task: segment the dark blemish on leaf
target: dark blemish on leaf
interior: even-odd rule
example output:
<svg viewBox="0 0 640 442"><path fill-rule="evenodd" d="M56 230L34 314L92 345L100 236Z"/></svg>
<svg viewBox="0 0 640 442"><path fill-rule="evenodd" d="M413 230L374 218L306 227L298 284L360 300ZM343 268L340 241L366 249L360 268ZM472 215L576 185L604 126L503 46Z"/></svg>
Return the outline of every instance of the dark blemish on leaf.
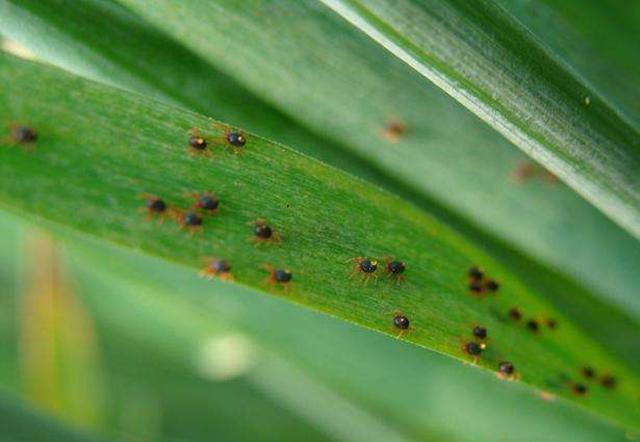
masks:
<svg viewBox="0 0 640 442"><path fill-rule="evenodd" d="M548 328L552 330L554 330L557 328L558 324L556 320L554 319L547 319L545 322Z"/></svg>

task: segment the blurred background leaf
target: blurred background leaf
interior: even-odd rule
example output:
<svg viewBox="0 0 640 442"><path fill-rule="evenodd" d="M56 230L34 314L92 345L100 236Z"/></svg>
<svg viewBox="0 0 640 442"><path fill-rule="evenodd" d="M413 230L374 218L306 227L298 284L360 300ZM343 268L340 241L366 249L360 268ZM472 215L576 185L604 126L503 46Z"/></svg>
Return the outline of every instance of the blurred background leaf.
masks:
<svg viewBox="0 0 640 442"><path fill-rule="evenodd" d="M636 172L640 166L640 134L638 125L624 118L614 102L607 101L569 65L502 8L498 3L521 3L513 0L502 1L484 0L474 3L458 0L441 0L427 3L413 0L403 0L392 5L381 0L321 0L327 5L483 119L515 144L549 168L582 195L635 236L640 239L640 181ZM639 14L619 1L614 13L631 17L626 22L639 26ZM638 61L637 51L625 51L626 55L633 57L628 64ZM614 33L619 31L609 22L609 27ZM587 9L593 1L579 6ZM632 49L634 41L624 41ZM593 73L597 69L585 69Z"/></svg>
<svg viewBox="0 0 640 442"><path fill-rule="evenodd" d="M635 289L640 279L633 264L640 259L638 243L540 167L526 160L517 150L406 67L326 9L312 2L218 2L202 5L197 14L180 4L139 11L158 27L146 23L131 12L110 1L54 1L0 1L0 32L24 43L40 58L90 78L139 92L240 125L374 182L426 209L475 240L581 327L590 337L608 345L608 350L637 369L640 362L634 355L639 348L637 318L640 307ZM542 9L514 3L511 11L533 26L543 26L546 18L535 19ZM576 33L589 31L587 7L580 16L573 5L561 12L575 18ZM445 441L457 432L441 422L430 436L442 433ZM500 414L496 405L495 413L478 413L478 427ZM549 19L558 21L559 9L548 4ZM526 439L532 425L524 423L517 440ZM388 129L398 122L405 126L397 137ZM622 432L600 434L601 439L622 438ZM556 38L559 50L575 41ZM475 433L461 428L456 441ZM454 407L468 415L472 412L456 402ZM198 35L190 35L187 29L199 29ZM505 438L514 430L505 425Z"/></svg>

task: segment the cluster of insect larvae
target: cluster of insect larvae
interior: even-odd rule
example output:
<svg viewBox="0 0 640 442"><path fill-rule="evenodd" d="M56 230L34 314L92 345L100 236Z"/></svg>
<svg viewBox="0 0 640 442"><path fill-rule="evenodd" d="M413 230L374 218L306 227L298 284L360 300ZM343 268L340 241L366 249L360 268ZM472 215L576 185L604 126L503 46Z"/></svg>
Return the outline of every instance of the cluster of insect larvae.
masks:
<svg viewBox="0 0 640 442"><path fill-rule="evenodd" d="M161 222L168 217L176 222L180 229L188 228L191 237L196 232L201 231L204 221L204 217L208 215L213 215L218 209L220 203L218 198L212 192L206 192L200 193L190 193L189 196L194 199L194 203L189 207L185 209L168 205L165 200L155 195L145 193L140 196L145 200L145 209L147 213L147 219L153 219L155 216Z"/></svg>
<svg viewBox="0 0 640 442"><path fill-rule="evenodd" d="M598 376L595 369L589 366L585 366L580 369L580 373L587 382L596 382L606 389L614 389L617 383L617 379L612 375L608 373ZM581 382L571 382L571 388L574 394L580 396L585 395L588 391L588 386Z"/></svg>
<svg viewBox="0 0 640 442"><path fill-rule="evenodd" d="M513 324L521 324L529 331L534 334L539 334L544 327L552 331L557 329L558 321L553 318L525 318L519 307L511 307L506 314ZM473 295L481 295L488 291L496 292L500 285L494 280L488 279L480 268L473 266L468 270L467 275L469 279L469 288ZM465 342L462 347L462 351L472 357L476 363L482 353L487 347L486 340L488 333L486 328L477 325L472 328L472 335L482 342L471 341ZM588 381L597 381L603 388L614 389L618 381L614 376L608 373L598 377L594 369L587 366L580 370L581 375ZM512 380L518 378L514 364L508 361L503 360L498 363L496 375L501 379ZM568 376L563 375L563 385L567 386L572 393L579 396L587 394L589 387L583 382L571 381ZM554 397L544 391L543 398ZM504 323L506 319L498 312L498 316Z"/></svg>
<svg viewBox="0 0 640 442"><path fill-rule="evenodd" d="M472 294L479 295L483 295L488 292L493 293L497 292L499 288L499 283L495 280L487 277L483 271L479 267L474 266L469 269L468 273L469 283L469 289Z"/></svg>
<svg viewBox="0 0 640 442"><path fill-rule="evenodd" d="M523 321L523 315L521 311L516 307L512 307L508 312L509 318L513 321L517 323L523 323L528 330L536 335L541 329L543 324L550 330L555 330L558 325L557 320L550 318L542 319L530 318Z"/></svg>
<svg viewBox="0 0 640 442"><path fill-rule="evenodd" d="M365 282L367 282L371 279L377 280L377 272L379 265L378 259L365 257L358 257L353 259L354 265L354 274L361 274ZM384 272L398 283L405 279L404 278L403 274L406 268L404 262L388 257L385 258Z"/></svg>

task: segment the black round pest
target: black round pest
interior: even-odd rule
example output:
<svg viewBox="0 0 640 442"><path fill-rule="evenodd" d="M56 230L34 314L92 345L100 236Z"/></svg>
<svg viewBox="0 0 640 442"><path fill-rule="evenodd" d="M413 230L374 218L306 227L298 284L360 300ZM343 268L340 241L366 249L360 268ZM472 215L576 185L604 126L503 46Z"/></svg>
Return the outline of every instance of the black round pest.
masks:
<svg viewBox="0 0 640 442"><path fill-rule="evenodd" d="M581 369L581 373L583 376L583 377L591 379L595 377L595 371L592 367L586 366Z"/></svg>
<svg viewBox="0 0 640 442"><path fill-rule="evenodd" d="M273 232L271 227L269 225L260 223L255 225L255 236L262 239L267 239L271 238Z"/></svg>
<svg viewBox="0 0 640 442"><path fill-rule="evenodd" d="M234 279L230 272L231 271L231 267L228 261L224 259L212 258L205 258L206 262L207 262L206 267L201 270L200 274L211 279L214 277L216 277L223 281L230 281Z"/></svg>
<svg viewBox="0 0 640 442"><path fill-rule="evenodd" d="M207 142L203 137L196 135L192 135L189 139L189 146L197 150L203 150L207 148Z"/></svg>
<svg viewBox="0 0 640 442"><path fill-rule="evenodd" d="M473 329L473 335L481 339L485 339L487 336L487 329L484 327L479 326L475 326Z"/></svg>
<svg viewBox="0 0 640 442"><path fill-rule="evenodd" d="M405 133L407 129L407 124L399 120L394 119L389 121L381 132L381 135L389 141L393 143L398 142Z"/></svg>
<svg viewBox="0 0 640 442"><path fill-rule="evenodd" d="M510 318L516 321L517 321L521 320L522 316L522 315L519 309L514 307L509 310L509 314Z"/></svg>
<svg viewBox="0 0 640 442"><path fill-rule="evenodd" d="M574 384L572 388L573 393L581 396L587 393L588 389L585 385L581 384Z"/></svg>
<svg viewBox="0 0 640 442"><path fill-rule="evenodd" d="M213 211L217 209L219 205L219 200L212 195L207 193L200 196L197 202L198 207L209 211Z"/></svg>
<svg viewBox="0 0 640 442"><path fill-rule="evenodd" d="M403 273L405 270L405 265L402 261L394 260L395 261L388 262L386 267L389 272L395 275L399 275Z"/></svg>
<svg viewBox="0 0 640 442"><path fill-rule="evenodd" d="M511 362L507 361L501 361L498 365L498 369L499 373L501 373L505 375L510 375L514 373L515 369L514 365Z"/></svg>
<svg viewBox="0 0 640 442"><path fill-rule="evenodd" d="M144 200L144 207L145 208L141 209L147 213L146 219L150 220L157 216L159 222L163 222L165 217L171 214L168 204L164 200L157 196L148 193L144 193L138 196Z"/></svg>
<svg viewBox="0 0 640 442"><path fill-rule="evenodd" d="M197 226L201 226L203 222L203 220L201 216L194 212L187 212L184 216L183 220L184 224L184 225L193 227Z"/></svg>
<svg viewBox="0 0 640 442"><path fill-rule="evenodd" d="M35 129L23 126L16 126L13 131L13 137L17 143L32 143L37 141L38 135Z"/></svg>
<svg viewBox="0 0 640 442"><path fill-rule="evenodd" d="M215 260L211 262L209 266L211 270L217 274L218 273L226 273L230 271L231 267L228 261L224 260Z"/></svg>
<svg viewBox="0 0 640 442"><path fill-rule="evenodd" d="M274 277L274 278L276 282L285 283L290 282L292 279L292 273L290 270L282 269L277 269L279 270L275 270Z"/></svg>
<svg viewBox="0 0 640 442"><path fill-rule="evenodd" d="M365 284L371 279L377 280L377 274L375 273L378 267L378 261L375 259L364 257L357 257L352 260L356 263L353 269L354 274L360 274ZM389 275L395 277L396 280L400 281L403 277L400 275L389 273Z"/></svg>
<svg viewBox="0 0 640 442"><path fill-rule="evenodd" d="M486 288L491 292L497 292L499 288L499 283L496 281L492 279L486 282Z"/></svg>
<svg viewBox="0 0 640 442"><path fill-rule="evenodd" d="M615 388L617 381L615 377L611 375L604 375L601 379L601 385L606 388L611 389Z"/></svg>
<svg viewBox="0 0 640 442"><path fill-rule="evenodd" d="M281 243L281 237L278 231L269 225L265 219L259 218L252 222L253 226L253 236L251 240L259 244L274 243Z"/></svg>
<svg viewBox="0 0 640 442"><path fill-rule="evenodd" d="M395 327L402 330L406 330L408 329L410 325L410 321L406 316L402 315L396 315L393 319L393 323Z"/></svg>
<svg viewBox="0 0 640 442"><path fill-rule="evenodd" d="M231 132L227 134L226 138L228 143L235 147L242 147L245 145L246 141L245 136L238 132Z"/></svg>
<svg viewBox="0 0 640 442"><path fill-rule="evenodd" d="M376 260L373 260L366 258L359 260L359 268L361 272L366 273L372 273L376 271L377 269L378 264Z"/></svg>
<svg viewBox="0 0 640 442"><path fill-rule="evenodd" d="M556 329L558 325L557 321L554 319L547 319L546 322L547 327L552 330Z"/></svg>
<svg viewBox="0 0 640 442"><path fill-rule="evenodd" d="M151 197L147 199L145 203L145 207L151 212L160 213L164 212L167 208L167 206L165 202L161 199L156 197Z"/></svg>
<svg viewBox="0 0 640 442"><path fill-rule="evenodd" d="M478 356L482 353L483 349L481 345L474 342L469 342L464 345L464 348L465 352L473 356Z"/></svg>
<svg viewBox="0 0 640 442"><path fill-rule="evenodd" d="M526 324L527 328L533 332L535 332L534 333L539 331L539 325L538 321L534 319L531 319L526 322Z"/></svg>
<svg viewBox="0 0 640 442"><path fill-rule="evenodd" d="M271 286L275 286L276 284L280 284L286 290L287 290L291 281L293 276L291 271L288 269L278 269L273 266L269 264L263 264L263 268L269 272L269 276L268 281Z"/></svg>
<svg viewBox="0 0 640 442"><path fill-rule="evenodd" d="M484 274L478 267L474 266L472 266L468 271L468 275L472 280L479 281L483 279L484 275Z"/></svg>
<svg viewBox="0 0 640 442"><path fill-rule="evenodd" d="M474 294L480 294L482 293L484 289L481 283L477 281L474 280L469 283L469 290Z"/></svg>

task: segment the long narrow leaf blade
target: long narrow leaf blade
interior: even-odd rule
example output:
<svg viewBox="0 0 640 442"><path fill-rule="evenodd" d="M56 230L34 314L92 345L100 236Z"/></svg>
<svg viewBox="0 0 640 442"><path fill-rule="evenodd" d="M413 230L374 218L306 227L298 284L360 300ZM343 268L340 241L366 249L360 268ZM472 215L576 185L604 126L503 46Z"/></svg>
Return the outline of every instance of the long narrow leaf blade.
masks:
<svg viewBox="0 0 640 442"><path fill-rule="evenodd" d="M640 238L640 148L640 133L559 61L502 9L491 0L470 2L463 0L443 0L424 2L407 0L391 3L381 0L321 0L327 5L471 110L531 156L549 168L578 192L634 235Z"/></svg>
<svg viewBox="0 0 640 442"><path fill-rule="evenodd" d="M350 156L327 158L321 155L328 149L307 148L303 150L351 173L360 175L432 212L445 221L481 240L496 255L504 258L504 249L514 247L524 256L542 263L547 272L558 271L587 287L593 296L633 317L640 316L640 299L635 295L640 277L633 264L640 259L640 243L580 197L543 170L525 160L525 156L496 132L338 16L315 0L286 0L250 2L219 0L189 4L172 0L119 0L210 63L232 76L246 88L269 102L296 121L344 147L344 154L355 153L366 170L385 172L362 174L362 168L355 169ZM384 128L393 117L407 123L406 133L395 143L385 139ZM518 180L520 171L532 168L536 178ZM277 130L258 133L284 143Z"/></svg>
<svg viewBox="0 0 640 442"><path fill-rule="evenodd" d="M5 208L32 217L43 218L92 235L199 269L205 256L229 258L237 282L389 334L398 335L392 321L401 311L412 319L403 339L470 362L461 345L470 339L471 323L480 321L493 331L493 341L477 364L493 371L504 357L514 362L523 381L551 391L632 428L638 423L638 410L634 406L639 385L636 376L575 328L570 321L474 245L429 216L378 189L281 146L248 134L242 152L235 153L224 141L230 127L192 113L69 76L57 70L2 55L0 62L0 121L34 126L40 134L35 145L21 148L6 141L0 152L0 201ZM214 191L222 201L218 214L205 215L201 232L179 231L173 223L146 222L140 211L144 202L138 199L142 191L161 196L185 227L194 200L188 193ZM620 382L614 391L595 385L586 397L575 398L572 386L585 362L605 371L614 370ZM500 293L485 300L469 293L466 276L469 266L481 265L490 276L500 281ZM509 320L508 310L516 305L530 319L555 319L560 325L557 330L543 329L536 334L520 322ZM265 219L278 231L281 240L259 245L251 242L256 219ZM378 280L368 280L353 268L359 256L380 259ZM211 142L212 155L190 153L187 144L192 126ZM384 256L400 258L408 265L404 282L385 274ZM274 269L290 269L294 276L292 284L273 284Z"/></svg>

